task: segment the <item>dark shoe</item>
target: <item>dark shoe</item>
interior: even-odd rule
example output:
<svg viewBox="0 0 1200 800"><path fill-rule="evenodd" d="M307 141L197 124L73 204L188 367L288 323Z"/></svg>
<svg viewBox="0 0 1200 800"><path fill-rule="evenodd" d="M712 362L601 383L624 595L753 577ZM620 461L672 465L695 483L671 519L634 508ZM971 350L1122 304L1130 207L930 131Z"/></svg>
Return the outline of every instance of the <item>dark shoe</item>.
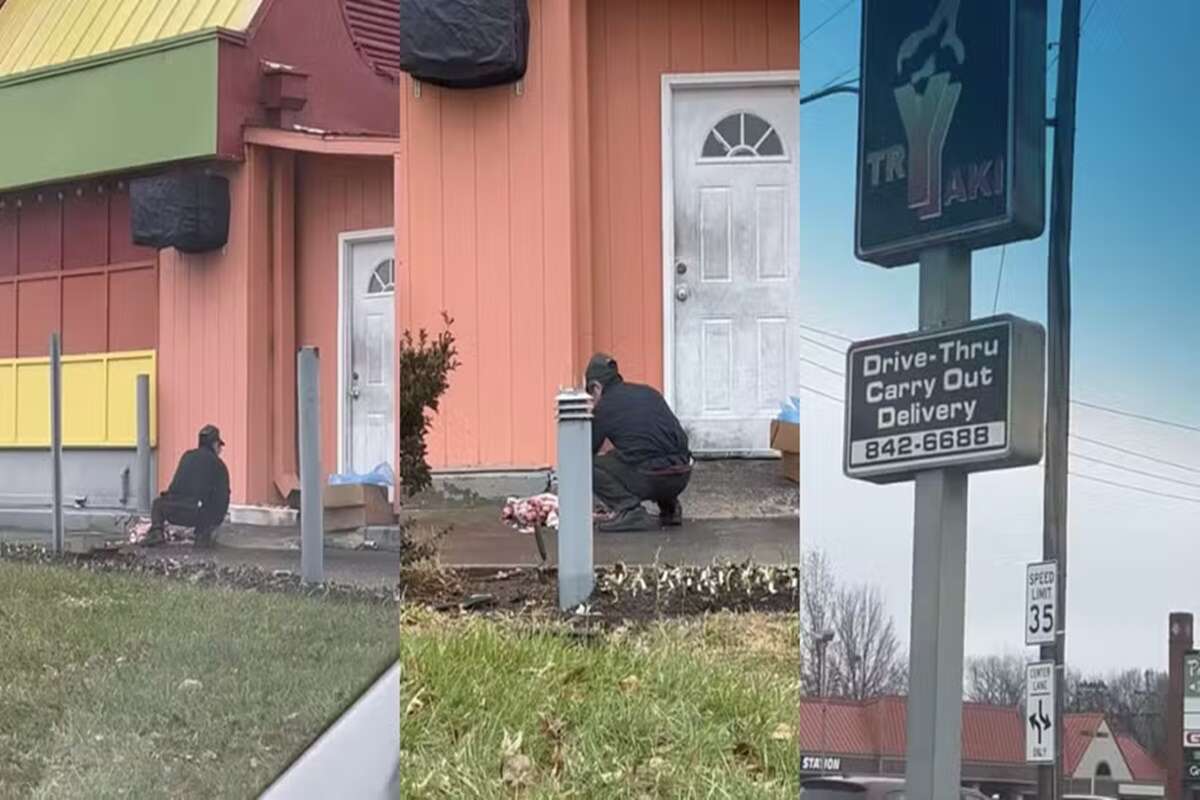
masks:
<svg viewBox="0 0 1200 800"><path fill-rule="evenodd" d="M679 501L675 501L673 505L660 505L660 513L659 518L660 524L664 527L677 527L681 526L683 522L682 505Z"/></svg>
<svg viewBox="0 0 1200 800"><path fill-rule="evenodd" d="M605 533L632 532L648 532L656 530L659 526L658 521L652 517L641 505L632 509L619 513L612 519L602 523L598 527L599 531Z"/></svg>
<svg viewBox="0 0 1200 800"><path fill-rule="evenodd" d="M213 549L215 546L214 537L211 532L196 534L194 541L194 549Z"/></svg>
<svg viewBox="0 0 1200 800"><path fill-rule="evenodd" d="M148 532L146 536L141 542L141 546L146 547L153 547L161 545L165 543L165 538L162 530L157 530L152 528Z"/></svg>

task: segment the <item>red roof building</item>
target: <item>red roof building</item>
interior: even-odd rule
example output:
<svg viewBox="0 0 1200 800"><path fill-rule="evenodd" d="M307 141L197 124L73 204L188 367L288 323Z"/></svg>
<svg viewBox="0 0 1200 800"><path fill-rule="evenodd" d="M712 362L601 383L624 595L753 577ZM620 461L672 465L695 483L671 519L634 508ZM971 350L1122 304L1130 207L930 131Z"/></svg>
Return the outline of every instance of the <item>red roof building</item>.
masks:
<svg viewBox="0 0 1200 800"><path fill-rule="evenodd" d="M808 776L825 773L903 776L905 764L906 724L906 698L894 696L865 701L805 699L800 704L800 743L802 755L802 774ZM1163 797L1164 768L1139 744L1127 735L1115 733L1101 714L1072 714L1065 716L1065 771L1071 778L1068 791L1123 798ZM963 703L963 783L1002 800L1019 800L1036 796L1036 770L1025 763L1025 724L1019 709L971 703Z"/></svg>

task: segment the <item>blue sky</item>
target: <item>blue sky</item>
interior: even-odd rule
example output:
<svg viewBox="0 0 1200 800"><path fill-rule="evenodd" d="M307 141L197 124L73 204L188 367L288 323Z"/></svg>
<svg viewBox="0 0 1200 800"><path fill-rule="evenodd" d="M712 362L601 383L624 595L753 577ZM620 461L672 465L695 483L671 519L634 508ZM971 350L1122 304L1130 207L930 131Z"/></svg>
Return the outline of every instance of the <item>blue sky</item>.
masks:
<svg viewBox="0 0 1200 800"><path fill-rule="evenodd" d="M1191 144L1200 128L1200 5L1189 0L1156 0L1152 5L1118 0L1082 0L1086 19L1081 45L1072 262L1073 298L1073 386L1074 398L1200 426L1200 331L1195 323L1200 299L1200 162ZM1074 479L1071 485L1071 576L1068 603L1068 655L1073 664L1096 669L1164 665L1166 615L1169 610L1200 610L1200 505ZM804 323L844 336L864 338L916 328L916 267L886 270L856 261L852 253L857 108L854 96L838 95L805 105L801 113L801 261L804 280L800 309ZM911 486L879 488L840 477L841 408L808 392L803 397L801 544L827 549L845 579L882 585L906 639L911 561ZM1019 651L1022 564L1040 559L1041 467L972 478L967 652ZM1160 458L1200 467L1200 434L1075 407L1072 432ZM855 2L801 42L801 93L857 75L860 4ZM1006 248L997 310L1045 322L1046 236ZM1183 482L1165 481L1081 460L1072 465L1081 473L1165 493L1200 497L1200 474L1075 441L1074 451ZM1002 252L996 248L974 254L974 315L992 313ZM843 8L844 0L801 0L801 37ZM841 396L841 379L809 364L801 373L804 384ZM802 355L840 370L840 356L807 342ZM1049 39L1056 41L1061 4L1050 0ZM812 334L831 346L844 344L836 338ZM1054 70L1050 72L1048 101L1054 98Z"/></svg>

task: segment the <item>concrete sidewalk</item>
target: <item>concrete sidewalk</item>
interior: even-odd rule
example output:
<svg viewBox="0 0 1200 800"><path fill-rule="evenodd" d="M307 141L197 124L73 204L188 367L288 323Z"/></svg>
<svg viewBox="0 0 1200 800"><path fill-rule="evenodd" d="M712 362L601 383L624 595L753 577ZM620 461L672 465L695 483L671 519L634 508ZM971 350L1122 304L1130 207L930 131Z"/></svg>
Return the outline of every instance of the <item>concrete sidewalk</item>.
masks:
<svg viewBox="0 0 1200 800"><path fill-rule="evenodd" d="M222 547L257 550L299 550L300 532L297 525L253 525L227 522L215 533L215 540ZM67 534L86 538L90 535L101 537L126 537L129 523L139 515L129 510L64 508L64 528ZM327 532L325 538L326 547L343 550L374 549L399 553L399 526L374 526L355 532ZM52 524L50 511L47 507L35 508L0 507L0 531L21 532L44 537L48 543Z"/></svg>
<svg viewBox="0 0 1200 800"><path fill-rule="evenodd" d="M703 565L718 559L738 562L748 560L765 564L796 564L799 559L799 522L797 518L778 517L765 519L689 520L682 527L647 533L594 534L595 565L610 565L620 561L629 564L650 564L656 561L674 564ZM533 535L517 533L500 522L496 509L460 509L436 511L418 511L403 515L411 521L411 533L419 540L449 527L449 533L438 543L439 561L444 566L499 567L536 566L540 561ZM556 564L558 535L551 529L545 534L550 565Z"/></svg>
<svg viewBox="0 0 1200 800"><path fill-rule="evenodd" d="M688 519L756 519L772 517L797 517L799 505L799 486L782 475L780 461L769 459L727 459L697 461L689 485L681 497ZM544 470L526 473L484 475L435 475L435 486L430 491L403 501L405 510L431 511L476 508L500 508L507 495L524 496L545 491L547 475Z"/></svg>

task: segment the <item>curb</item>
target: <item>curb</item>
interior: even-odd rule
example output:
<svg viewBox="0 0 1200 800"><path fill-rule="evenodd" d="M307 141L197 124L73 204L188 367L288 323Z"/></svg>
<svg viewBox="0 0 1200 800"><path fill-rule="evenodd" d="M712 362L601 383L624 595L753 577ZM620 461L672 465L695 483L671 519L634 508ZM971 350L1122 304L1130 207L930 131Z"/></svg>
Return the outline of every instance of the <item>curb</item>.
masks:
<svg viewBox="0 0 1200 800"><path fill-rule="evenodd" d="M300 547L300 532L295 526L252 526L227 522L216 534L216 543L231 549L282 550L298 551ZM63 509L64 533L79 535L126 536L128 523L139 515L134 512L111 510L90 511L74 509ZM341 550L369 550L398 553L400 549L400 526L372 526L352 532L331 532L325 534L325 548ZM49 534L52 526L52 516L50 508L0 508L0 531Z"/></svg>

